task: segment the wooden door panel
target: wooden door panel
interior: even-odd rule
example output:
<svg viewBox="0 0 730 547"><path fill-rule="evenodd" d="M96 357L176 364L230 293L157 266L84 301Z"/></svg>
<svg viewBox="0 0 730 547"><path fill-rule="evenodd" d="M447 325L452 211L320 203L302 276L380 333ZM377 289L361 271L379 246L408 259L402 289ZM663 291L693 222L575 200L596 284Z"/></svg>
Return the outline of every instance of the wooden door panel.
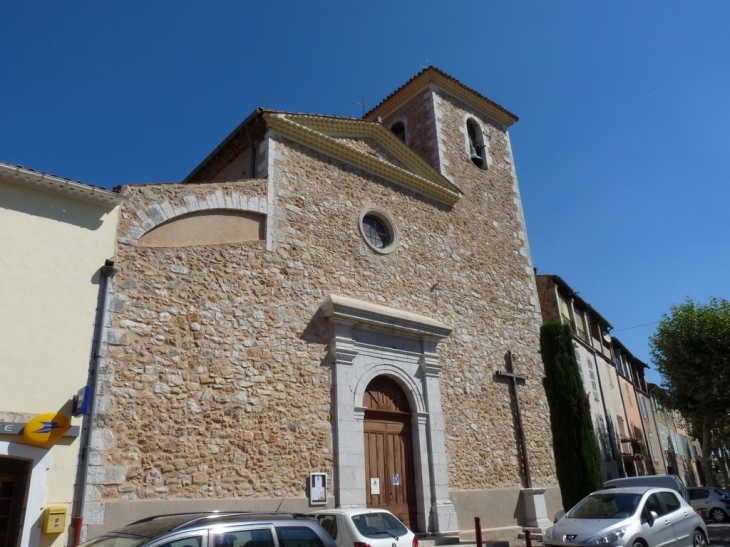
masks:
<svg viewBox="0 0 730 547"><path fill-rule="evenodd" d="M365 434L367 506L388 509L413 530L416 525L415 484L413 476L412 442L409 425L403 421L391 421L366 419L364 426ZM380 495L372 495L370 480L373 476L380 479ZM394 474L398 474L398 485L394 484Z"/></svg>
<svg viewBox="0 0 730 547"><path fill-rule="evenodd" d="M380 456L385 453L385 445L386 439L385 432L366 432L366 478L367 500L368 506L383 507L387 507L387 493L383 490L384 482L383 478L386 472L386 459ZM371 489L370 478L380 478L380 494L372 494Z"/></svg>

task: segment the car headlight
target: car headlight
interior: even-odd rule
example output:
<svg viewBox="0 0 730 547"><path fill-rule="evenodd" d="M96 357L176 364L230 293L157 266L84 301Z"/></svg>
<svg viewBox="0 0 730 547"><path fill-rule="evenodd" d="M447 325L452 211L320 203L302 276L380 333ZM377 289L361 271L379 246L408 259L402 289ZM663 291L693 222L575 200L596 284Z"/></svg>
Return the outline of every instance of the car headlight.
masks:
<svg viewBox="0 0 730 547"><path fill-rule="evenodd" d="M624 535L626 531L626 528L622 528L613 531L604 535L596 537L587 543L590 545L607 545L619 541Z"/></svg>
<svg viewBox="0 0 730 547"><path fill-rule="evenodd" d="M547 528L544 534L544 538L549 541L553 540L553 538L554 526L549 526L551 527Z"/></svg>

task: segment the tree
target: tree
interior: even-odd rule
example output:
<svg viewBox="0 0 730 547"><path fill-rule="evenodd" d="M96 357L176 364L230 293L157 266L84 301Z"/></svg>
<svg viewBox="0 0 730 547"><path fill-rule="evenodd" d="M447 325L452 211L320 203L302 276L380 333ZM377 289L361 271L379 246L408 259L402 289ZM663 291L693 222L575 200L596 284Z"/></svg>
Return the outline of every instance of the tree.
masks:
<svg viewBox="0 0 730 547"><path fill-rule="evenodd" d="M601 456L593 427L588 398L582 383L569 326L551 320L542 325L540 335L541 353L545 371L544 386L550 410L550 416L557 476L561 491L563 506L566 511L588 494L602 488L602 481L600 463Z"/></svg>
<svg viewBox="0 0 730 547"><path fill-rule="evenodd" d="M654 335L650 337L651 355L656 368L664 380L662 386L672 407L686 416L696 415L701 417L700 429L702 433L702 465L705 478L709 486L716 486L711 464L712 442L711 432L717 422L727 411L727 397L730 392L730 303L725 299L711 298L707 304L694 303L689 297L684 303L671 306L669 314L664 314Z"/></svg>

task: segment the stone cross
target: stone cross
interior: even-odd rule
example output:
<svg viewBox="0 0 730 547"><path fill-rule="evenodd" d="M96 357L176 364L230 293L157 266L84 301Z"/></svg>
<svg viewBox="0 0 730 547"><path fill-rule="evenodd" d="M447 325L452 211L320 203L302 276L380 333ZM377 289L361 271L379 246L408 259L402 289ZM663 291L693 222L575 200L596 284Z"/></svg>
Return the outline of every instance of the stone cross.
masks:
<svg viewBox="0 0 730 547"><path fill-rule="evenodd" d="M514 373L514 366L511 351L508 351L505 357L505 371L497 371L496 376L506 381L510 386L510 394L517 437L520 460L521 466L526 488L532 488L532 485L527 450L518 393L518 386L525 383L528 377Z"/></svg>

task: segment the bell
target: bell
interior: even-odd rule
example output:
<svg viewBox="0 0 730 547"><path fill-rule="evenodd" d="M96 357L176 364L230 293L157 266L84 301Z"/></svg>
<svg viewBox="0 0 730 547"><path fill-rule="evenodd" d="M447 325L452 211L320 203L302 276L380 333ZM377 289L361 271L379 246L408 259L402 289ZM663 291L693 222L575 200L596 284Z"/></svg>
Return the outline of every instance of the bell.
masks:
<svg viewBox="0 0 730 547"><path fill-rule="evenodd" d="M478 154L476 149L474 146L470 146L470 157L473 163L475 163L480 168L483 162L483 161L479 154Z"/></svg>

